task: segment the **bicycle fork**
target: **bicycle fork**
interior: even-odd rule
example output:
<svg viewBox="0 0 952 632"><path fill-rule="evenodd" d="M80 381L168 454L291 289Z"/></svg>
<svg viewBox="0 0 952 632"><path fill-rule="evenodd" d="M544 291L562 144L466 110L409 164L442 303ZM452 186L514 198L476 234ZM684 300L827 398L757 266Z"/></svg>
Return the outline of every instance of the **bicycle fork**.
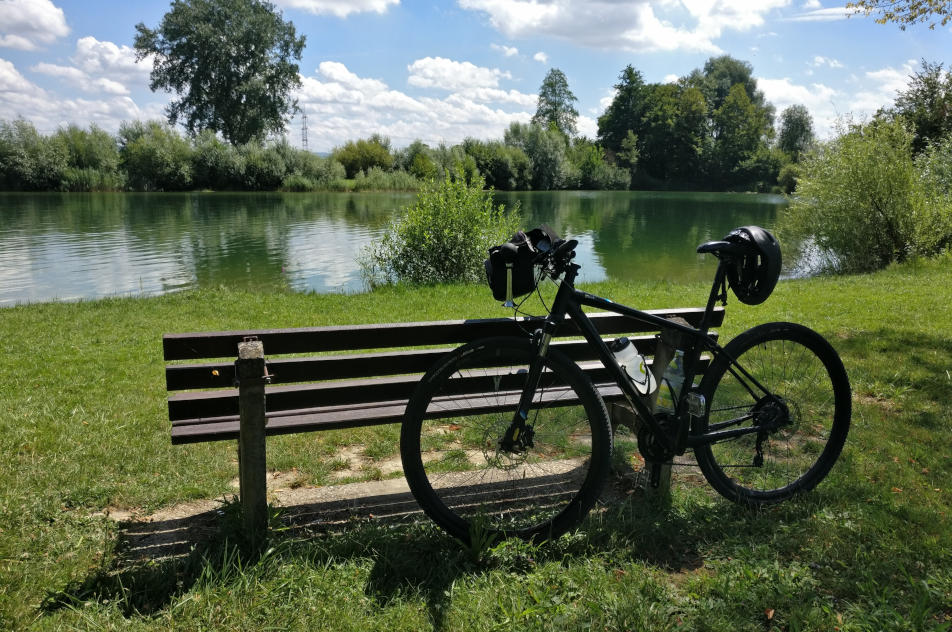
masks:
<svg viewBox="0 0 952 632"><path fill-rule="evenodd" d="M547 321L544 329L537 329L533 335L533 343L537 350L530 363L529 369L517 408L507 429L498 442L499 449L504 452L511 453L524 452L533 446L534 428L528 421L528 417L532 402L539 385L545 359L551 339L553 335L554 323Z"/></svg>

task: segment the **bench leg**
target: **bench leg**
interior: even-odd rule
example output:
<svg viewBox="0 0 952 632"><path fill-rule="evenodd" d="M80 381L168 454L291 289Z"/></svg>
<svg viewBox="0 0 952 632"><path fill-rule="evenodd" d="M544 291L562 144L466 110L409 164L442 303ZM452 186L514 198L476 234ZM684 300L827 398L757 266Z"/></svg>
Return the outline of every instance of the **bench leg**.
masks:
<svg viewBox="0 0 952 632"><path fill-rule="evenodd" d="M262 341L247 341L238 344L239 352L236 369L239 387L240 432L239 441L239 469L240 499L245 533L252 543L258 543L267 533L267 502L265 424L265 362Z"/></svg>

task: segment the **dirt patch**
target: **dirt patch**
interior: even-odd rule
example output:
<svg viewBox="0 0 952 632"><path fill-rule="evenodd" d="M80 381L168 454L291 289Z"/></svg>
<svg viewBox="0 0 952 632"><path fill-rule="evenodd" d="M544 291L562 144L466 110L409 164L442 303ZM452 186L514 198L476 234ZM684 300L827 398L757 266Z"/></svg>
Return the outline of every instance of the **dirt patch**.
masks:
<svg viewBox="0 0 952 632"><path fill-rule="evenodd" d="M399 456L374 460L364 455L362 446L350 446L338 451L338 461L347 465L334 471L337 480L366 476L369 470L379 474L377 480L317 486L305 484L306 477L296 470L267 473L268 503L282 508L286 522L297 527L312 529L338 528L356 520L405 520L422 514L403 477ZM225 498L190 501L162 509L150 515L143 515L135 510L108 508L100 513L122 523L122 537L126 555L133 560L157 560L186 555L199 543L217 533ZM642 463L635 459L630 470L615 473L613 484L608 485L603 500L609 503L621 501L627 496L648 485L648 474L642 467ZM700 477L691 468L675 467L674 479L692 484ZM678 466L695 465L692 455L677 458ZM466 455L473 461L479 462L484 456L476 450ZM238 478L231 482L237 494ZM432 459L435 454L423 456L425 462Z"/></svg>

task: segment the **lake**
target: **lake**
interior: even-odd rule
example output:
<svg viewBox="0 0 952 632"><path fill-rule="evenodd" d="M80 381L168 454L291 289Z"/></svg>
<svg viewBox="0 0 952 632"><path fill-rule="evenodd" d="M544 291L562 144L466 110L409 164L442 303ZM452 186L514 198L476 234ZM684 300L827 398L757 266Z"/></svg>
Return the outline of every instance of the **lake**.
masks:
<svg viewBox="0 0 952 632"><path fill-rule="evenodd" d="M25 194L0 192L0 306L39 301L87 299L121 295L149 295L207 286L227 286L265 289L279 287L323 293L361 291L364 287L356 257L367 244L381 235L392 215L415 200L415 194L341 193ZM711 278L713 262L694 254L698 243L721 237L734 227L753 223L771 228L787 201L778 195L630 192L534 192L495 194L498 203L520 204L527 229L546 222L563 235L577 238L582 281L613 279L661 279L679 281Z"/></svg>

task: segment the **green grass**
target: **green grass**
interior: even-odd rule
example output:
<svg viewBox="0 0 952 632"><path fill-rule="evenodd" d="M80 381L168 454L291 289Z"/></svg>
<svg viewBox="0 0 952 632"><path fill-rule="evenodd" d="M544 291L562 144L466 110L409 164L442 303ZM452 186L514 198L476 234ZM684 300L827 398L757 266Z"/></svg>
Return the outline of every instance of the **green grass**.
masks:
<svg viewBox="0 0 952 632"><path fill-rule="evenodd" d="M853 385L854 421L843 455L829 478L808 496L761 512L740 509L688 477L676 475L670 506L649 505L636 499L596 511L578 532L541 546L510 541L469 552L427 523L358 522L327 534L284 529L279 519L268 551L255 558L240 553L234 503L225 503L217 534L184 559L136 563L123 552L119 526L100 514L105 508L149 511L192 499L228 497L237 471L234 442L171 447L169 440L160 338L166 332L505 316L483 287L439 287L415 291L387 288L365 295L254 294L214 289L154 298L21 306L0 312L0 629L243 629L416 630L424 629L877 630L949 630L952 623L952 340L952 259L897 266L878 274L782 282L772 298L757 308L730 301L723 340L761 321L800 321L828 336L843 357ZM269 440L269 466L280 471L296 468L308 483L327 484L341 468L336 448L359 443L372 463L398 452L396 427L279 437ZM642 308L701 305L709 288L699 285L604 283L593 291Z"/></svg>

